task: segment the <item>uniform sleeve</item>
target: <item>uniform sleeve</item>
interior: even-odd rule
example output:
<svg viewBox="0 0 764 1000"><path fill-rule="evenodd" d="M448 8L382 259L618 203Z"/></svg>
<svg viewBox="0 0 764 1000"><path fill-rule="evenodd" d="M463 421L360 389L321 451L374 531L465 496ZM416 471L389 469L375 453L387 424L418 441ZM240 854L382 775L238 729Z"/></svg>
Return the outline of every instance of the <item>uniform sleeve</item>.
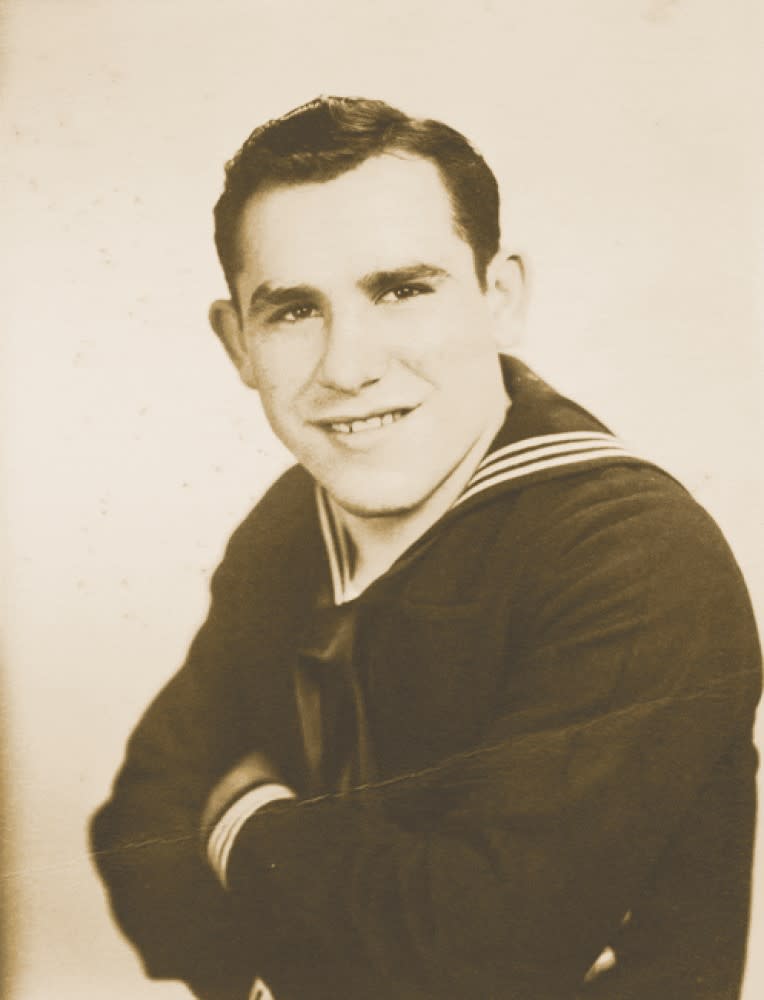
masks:
<svg viewBox="0 0 764 1000"><path fill-rule="evenodd" d="M199 817L207 794L226 755L224 746L210 745L218 735L224 744L237 710L226 684L213 683L212 666L226 663L225 614L218 610L214 597L212 610L190 650L186 664L157 697L135 729L109 800L96 814L91 825L91 842L96 866L108 889L115 920L140 953L148 976L184 979L199 996L223 1000L246 997L241 941L229 902L199 856L198 841Z"/></svg>
<svg viewBox="0 0 764 1000"><path fill-rule="evenodd" d="M267 927L258 934L251 920L245 937L230 901L207 865L200 849L200 816L213 784L263 735L269 713L267 686L258 683L258 650L268 647L269 623L266 604L249 584L251 553L260 544L246 521L230 541L226 556L213 577L210 613L190 647L186 662L154 700L132 734L110 798L95 815L90 828L95 864L107 887L115 920L138 951L149 977L185 980L195 994L208 1000L244 1000L249 994Z"/></svg>
<svg viewBox="0 0 764 1000"><path fill-rule="evenodd" d="M502 706L482 745L426 771L341 796L269 806L245 823L232 849L227 876L244 927L263 909L272 915L273 928L297 957L307 982L325 983L328 970L343 970L344 985L333 982L334 995L377 997L510 996L569 997L619 924L719 761L733 745L749 742L759 683L759 648L748 599L737 568L715 526L696 505L631 498L560 510L533 550L525 591L526 624L510 669Z"/></svg>

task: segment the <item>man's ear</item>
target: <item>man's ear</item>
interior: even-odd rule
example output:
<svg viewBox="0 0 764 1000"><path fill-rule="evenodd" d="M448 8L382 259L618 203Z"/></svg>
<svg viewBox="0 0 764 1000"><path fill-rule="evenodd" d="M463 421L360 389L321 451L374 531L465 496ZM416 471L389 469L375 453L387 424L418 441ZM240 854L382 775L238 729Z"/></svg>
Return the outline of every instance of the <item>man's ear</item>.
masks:
<svg viewBox="0 0 764 1000"><path fill-rule="evenodd" d="M527 264L522 255L516 252L499 251L487 268L486 277L486 294L489 298L498 347L507 350L518 347L523 335L527 308L529 285Z"/></svg>
<svg viewBox="0 0 764 1000"><path fill-rule="evenodd" d="M230 300L217 300L211 304L209 312L210 325L222 343L231 360L237 369L242 380L249 388L258 389L247 345L246 337L243 330L238 310Z"/></svg>

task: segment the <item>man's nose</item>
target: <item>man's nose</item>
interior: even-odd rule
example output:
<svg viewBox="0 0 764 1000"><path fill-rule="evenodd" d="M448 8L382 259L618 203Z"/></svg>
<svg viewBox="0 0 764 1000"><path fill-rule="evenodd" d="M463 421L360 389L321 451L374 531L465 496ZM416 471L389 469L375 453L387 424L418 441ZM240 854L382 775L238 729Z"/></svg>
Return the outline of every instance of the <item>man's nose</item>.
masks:
<svg viewBox="0 0 764 1000"><path fill-rule="evenodd" d="M361 318L355 313L344 315L334 315L326 326L323 350L317 374L318 381L325 387L348 394L357 394L365 387L379 380L383 375L387 362L385 348L374 335L370 324L365 328Z"/></svg>

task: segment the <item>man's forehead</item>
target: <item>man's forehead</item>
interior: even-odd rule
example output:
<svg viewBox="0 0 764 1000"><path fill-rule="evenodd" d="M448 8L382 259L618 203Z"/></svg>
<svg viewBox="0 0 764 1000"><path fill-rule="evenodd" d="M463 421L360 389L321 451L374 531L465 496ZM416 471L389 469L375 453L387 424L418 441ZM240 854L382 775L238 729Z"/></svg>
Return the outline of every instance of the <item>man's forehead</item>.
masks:
<svg viewBox="0 0 764 1000"><path fill-rule="evenodd" d="M405 154L387 153L365 160L359 166L330 180L296 185L277 185L254 194L245 205L239 225L238 242L240 263L244 271L255 270L265 278L282 281L293 276L269 272L298 270L305 264L328 266L345 258L357 260L361 269L399 267L402 257L411 260L429 259L453 252L452 241L466 247L455 228L451 200L436 165L429 160Z"/></svg>

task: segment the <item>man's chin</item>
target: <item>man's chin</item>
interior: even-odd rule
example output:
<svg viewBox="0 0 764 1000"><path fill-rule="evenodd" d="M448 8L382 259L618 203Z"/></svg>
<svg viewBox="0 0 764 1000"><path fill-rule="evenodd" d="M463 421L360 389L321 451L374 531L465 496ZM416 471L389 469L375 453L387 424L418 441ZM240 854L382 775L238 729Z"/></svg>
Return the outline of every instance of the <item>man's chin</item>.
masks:
<svg viewBox="0 0 764 1000"><path fill-rule="evenodd" d="M427 501L434 490L420 484L419 489L410 480L400 483L390 482L389 478L375 483L371 477L367 477L363 483L325 483L324 486L334 502L343 510L355 517L365 519L400 518L415 514Z"/></svg>
<svg viewBox="0 0 764 1000"><path fill-rule="evenodd" d="M430 469L430 476L421 475L423 470L410 470L408 475L399 475L393 478L386 472L379 475L368 473L364 477L352 476L340 481L323 481L324 488L335 503L350 515L364 520L405 520L409 518L417 518L440 491L452 470L447 470L445 474L437 474L436 470Z"/></svg>
<svg viewBox="0 0 764 1000"><path fill-rule="evenodd" d="M378 498L371 499L339 495L329 492L336 504L348 513L358 518L368 519L399 518L415 512L423 504L423 499L385 498Z"/></svg>

